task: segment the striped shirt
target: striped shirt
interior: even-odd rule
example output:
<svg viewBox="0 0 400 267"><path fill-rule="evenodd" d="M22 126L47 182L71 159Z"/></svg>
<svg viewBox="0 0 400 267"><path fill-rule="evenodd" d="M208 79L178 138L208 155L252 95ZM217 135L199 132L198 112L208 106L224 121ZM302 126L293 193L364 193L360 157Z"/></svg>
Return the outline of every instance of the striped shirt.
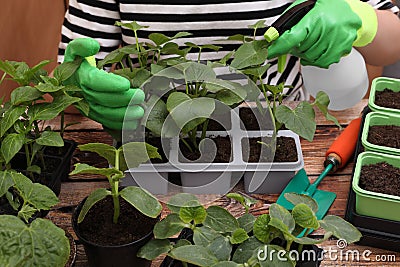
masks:
<svg viewBox="0 0 400 267"><path fill-rule="evenodd" d="M222 58L228 52L238 47L238 42L225 40L229 36L236 34L241 34L249 36L253 36L253 30L247 27L261 20L266 20L265 25L271 25L293 1L289 0L272 0L266 1L258 0L192 0L188 1L176 0L70 0L62 28L62 37L59 47L59 54L58 61L62 62L65 49L68 43L75 38L90 37L98 40L101 46L100 52L96 55L96 59L102 59L110 52L122 45L135 43L133 31L113 25L118 21L125 23L135 21L141 25L150 27L142 29L138 32L140 42L147 41L146 37L152 32L159 32L171 37L182 31L190 32L192 35L175 40L181 47L186 42L191 42L198 45L213 44L224 47L218 51L202 51L202 60L214 60ZM293 56L288 56L284 73L277 73L277 59L270 61L271 66L267 72L265 82L269 84L278 84L283 82L294 87L287 89L288 100L302 100L308 98L301 88L302 82L301 75L299 71L299 60ZM399 9L392 4L390 0L363 0L378 9L389 9L396 13ZM264 32L259 30L256 38L261 38Z"/></svg>

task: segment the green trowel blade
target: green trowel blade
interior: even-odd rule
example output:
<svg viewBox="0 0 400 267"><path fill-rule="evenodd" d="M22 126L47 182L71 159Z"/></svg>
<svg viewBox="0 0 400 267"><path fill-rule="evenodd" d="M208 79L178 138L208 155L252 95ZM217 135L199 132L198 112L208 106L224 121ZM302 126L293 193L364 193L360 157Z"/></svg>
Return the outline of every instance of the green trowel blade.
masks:
<svg viewBox="0 0 400 267"><path fill-rule="evenodd" d="M285 196L284 198L285 193L295 193L308 195L316 201L318 205L318 210L315 216L319 219L322 219L325 215L334 201L336 197L336 193L320 190L317 189L311 196L307 191L310 185L308 177L304 169L301 169L293 178L282 192L277 201L277 205L278 204L284 207L289 210L290 210L294 207L293 204L286 200Z"/></svg>

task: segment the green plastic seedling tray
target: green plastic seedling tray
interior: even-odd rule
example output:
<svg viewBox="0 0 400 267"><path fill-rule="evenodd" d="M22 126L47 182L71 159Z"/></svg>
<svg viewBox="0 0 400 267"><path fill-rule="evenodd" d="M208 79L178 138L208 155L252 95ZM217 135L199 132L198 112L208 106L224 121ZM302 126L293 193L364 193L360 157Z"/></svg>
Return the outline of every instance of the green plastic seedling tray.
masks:
<svg viewBox="0 0 400 267"><path fill-rule="evenodd" d="M400 79L391 78L383 77L378 77L373 80L371 86L371 90L370 90L368 106L373 111L386 112L390 113L399 114L400 116L400 110L386 107L380 106L375 103L375 96L377 91L383 91L384 89L388 89L393 91L394 92L400 92Z"/></svg>
<svg viewBox="0 0 400 267"><path fill-rule="evenodd" d="M389 155L375 152L363 152L358 155L354 173L353 176L352 187L356 197L356 202L355 209L358 214L368 216L390 220L400 221L400 197L392 195L374 192L362 189L359 185L360 173L362 166L384 162L392 165L397 168L400 168L400 156Z"/></svg>
<svg viewBox="0 0 400 267"><path fill-rule="evenodd" d="M393 114L380 112L371 112L367 114L363 127L363 130L361 138L361 141L365 151L373 151L381 153L386 153L400 156L400 149L392 147L374 144L367 140L370 126L383 125L389 125L400 126L400 115Z"/></svg>

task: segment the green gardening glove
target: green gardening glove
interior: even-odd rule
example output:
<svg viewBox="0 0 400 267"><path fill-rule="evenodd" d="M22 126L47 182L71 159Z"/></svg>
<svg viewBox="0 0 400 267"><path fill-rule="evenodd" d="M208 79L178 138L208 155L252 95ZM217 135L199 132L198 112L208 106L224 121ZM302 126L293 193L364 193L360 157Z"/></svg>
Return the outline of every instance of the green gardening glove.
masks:
<svg viewBox="0 0 400 267"><path fill-rule="evenodd" d="M77 56L85 58L78 69L72 77L67 80L66 84L73 84L81 88L90 108L88 117L102 124L104 127L115 130L121 130L125 121L124 128L136 129L144 113L143 107L139 106L144 100L144 92L139 89L134 89L130 88L130 82L125 78L96 68L93 56L99 51L100 47L99 43L95 40L90 38L80 38L74 40L69 43L66 49L64 62L69 62L74 60Z"/></svg>
<svg viewBox="0 0 400 267"><path fill-rule="evenodd" d="M370 43L375 37L377 30L377 17L375 11L372 6L359 0L317 0L313 8L295 25L289 30L284 33L268 47L268 58L270 59L281 55L290 54L300 57L302 65L312 65L320 67L327 68L333 63L339 62L340 58L350 52L353 46L361 47ZM305 0L297 0L292 5L297 5Z"/></svg>

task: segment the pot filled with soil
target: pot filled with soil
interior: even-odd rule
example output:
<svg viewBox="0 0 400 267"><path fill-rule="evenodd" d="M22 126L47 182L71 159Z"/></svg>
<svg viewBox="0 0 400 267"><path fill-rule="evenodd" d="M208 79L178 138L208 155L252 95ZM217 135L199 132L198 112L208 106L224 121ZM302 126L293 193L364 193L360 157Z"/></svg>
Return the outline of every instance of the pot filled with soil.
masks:
<svg viewBox="0 0 400 267"><path fill-rule="evenodd" d="M122 198L120 200L121 214L116 225L113 221L113 201L111 195L98 202L91 208L81 223L78 223L78 216L86 199L80 203L74 212L72 219L73 228L80 241L84 246L85 251L90 266L101 267L101 266L108 267L140 266L147 267L151 265L151 261L136 257L136 255L141 246L142 246L152 238L152 233L153 227L158 220L144 215Z"/></svg>
<svg viewBox="0 0 400 267"><path fill-rule="evenodd" d="M358 214L368 216L396 221L400 221L400 157L398 156L367 151L368 152L363 152L358 155L354 173L353 176L352 187L355 194L355 209Z"/></svg>
<svg viewBox="0 0 400 267"><path fill-rule="evenodd" d="M400 114L400 79L391 78L383 77L379 77L374 79L371 85L371 90L370 92L368 105L372 111L379 111Z"/></svg>
<svg viewBox="0 0 400 267"><path fill-rule="evenodd" d="M304 162L301 148L300 139L298 135L289 130L280 130L277 135L275 141L272 137L271 132L266 131L258 132L248 132L246 137L243 137L241 141L242 153L242 157L247 166L248 171L244 172L244 185L246 193L257 193L261 194L280 193L294 176L296 172L304 166Z"/></svg>
<svg viewBox="0 0 400 267"><path fill-rule="evenodd" d="M379 112L371 112L366 115L364 124L363 129L361 140L363 146L366 151L374 151L378 152L391 154L395 155L399 155L400 151L400 116L394 114Z"/></svg>
<svg viewBox="0 0 400 267"><path fill-rule="evenodd" d="M180 171L181 183L183 192L198 194L225 194L230 191L231 185L232 171L226 170L233 160L233 138L223 131L209 131L205 139L200 141L200 134L196 141L198 148L194 149L190 147L188 140L185 139L177 140L175 144L178 144L178 149L172 151L171 156L172 162Z"/></svg>

